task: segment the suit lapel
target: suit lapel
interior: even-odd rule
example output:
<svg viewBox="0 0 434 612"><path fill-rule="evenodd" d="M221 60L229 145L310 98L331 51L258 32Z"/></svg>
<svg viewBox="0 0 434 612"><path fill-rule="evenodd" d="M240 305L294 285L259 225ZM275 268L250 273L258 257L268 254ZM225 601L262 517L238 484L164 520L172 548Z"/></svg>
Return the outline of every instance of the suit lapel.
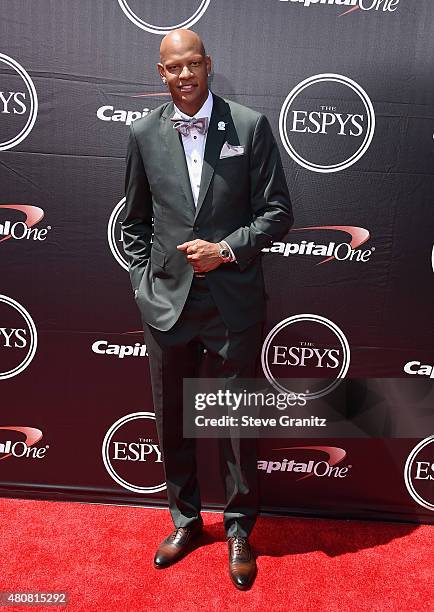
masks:
<svg viewBox="0 0 434 612"><path fill-rule="evenodd" d="M190 206L193 213L195 212L195 206L191 188L187 164L183 147L179 137L178 131L173 128L173 124L170 119L174 112L173 103L169 103L161 117L163 139L167 147L169 156L172 160L180 181L181 186L187 201Z"/></svg>
<svg viewBox="0 0 434 612"><path fill-rule="evenodd" d="M195 219L197 218L209 188L215 169L216 164L219 158L221 149L227 137L226 130L218 130L218 123L224 119L229 112L229 106L223 99L213 94L213 108L210 120L208 132L206 141L202 171L200 188L196 210Z"/></svg>

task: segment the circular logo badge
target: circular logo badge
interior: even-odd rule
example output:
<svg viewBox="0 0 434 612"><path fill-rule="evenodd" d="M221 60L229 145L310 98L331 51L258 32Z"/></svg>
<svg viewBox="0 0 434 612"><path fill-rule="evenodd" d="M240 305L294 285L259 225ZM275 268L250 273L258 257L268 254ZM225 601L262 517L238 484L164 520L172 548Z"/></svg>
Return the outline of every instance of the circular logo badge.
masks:
<svg viewBox="0 0 434 612"><path fill-rule="evenodd" d="M0 133L2 134L0 144L0 151L11 149L23 141L30 133L35 123L38 110L38 100L35 87L27 71L14 59L0 52L0 69L6 65L6 71L0 71L1 78L0 89Z"/></svg>
<svg viewBox="0 0 434 612"><path fill-rule="evenodd" d="M370 145L375 131L375 115L372 103L364 89L354 81L346 76L330 73L326 73L309 77L297 85L288 95L284 102L280 113L279 124L280 137L285 150L295 162L306 169L321 173L329 173L341 171L356 163L366 152Z"/></svg>
<svg viewBox="0 0 434 612"><path fill-rule="evenodd" d="M335 323L324 317L313 314L299 314L283 320L270 330L262 347L261 358L262 368L265 376L271 385L277 390L284 393L303 393L307 399L317 399L326 395L336 388L347 373L350 363L350 350L348 342L343 332ZM308 384L310 389L305 389Z"/></svg>
<svg viewBox="0 0 434 612"><path fill-rule="evenodd" d="M36 327L29 313L23 306L13 299L4 295L0 295L0 380L13 377L21 373L28 367L36 352L38 339Z"/></svg>
<svg viewBox="0 0 434 612"><path fill-rule="evenodd" d="M111 426L104 438L102 446L102 456L105 467L112 479L124 488L135 493L157 493L166 489L162 457L157 439L155 424L155 414L150 412L136 412L122 417Z"/></svg>
<svg viewBox="0 0 434 612"><path fill-rule="evenodd" d="M210 3L210 0L200 0L199 5L197 0L192 3L193 7L189 12L189 16L179 22L172 25L155 25L137 14L138 10L143 14L143 4L146 4L147 12L156 12L158 8L167 18L167 13L170 7L167 7L167 3L161 4L161 2L155 3L155 7L153 11L152 3L135 0L117 0L120 7L129 20L142 29L155 34L164 35L176 29L181 28L187 29L196 23L205 13ZM176 22L179 18L180 9L179 2L173 2L173 16Z"/></svg>
<svg viewBox="0 0 434 612"><path fill-rule="evenodd" d="M406 487L409 493L416 503L429 510L434 511L434 435L431 435L418 443L410 453L405 464L404 471L404 478Z"/></svg>
<svg viewBox="0 0 434 612"><path fill-rule="evenodd" d="M128 271L128 265L121 245L123 241L122 237L121 218L125 208L126 198L124 197L115 207L109 219L107 230L107 236L110 249L114 257L121 267Z"/></svg>

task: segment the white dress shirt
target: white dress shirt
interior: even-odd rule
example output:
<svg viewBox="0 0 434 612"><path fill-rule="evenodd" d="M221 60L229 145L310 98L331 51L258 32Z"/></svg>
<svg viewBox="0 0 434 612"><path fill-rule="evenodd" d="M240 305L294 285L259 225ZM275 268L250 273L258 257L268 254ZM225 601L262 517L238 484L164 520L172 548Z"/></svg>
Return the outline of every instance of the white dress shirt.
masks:
<svg viewBox="0 0 434 612"><path fill-rule="evenodd" d="M185 154L194 202L196 206L199 194L205 147L207 134L200 134L194 126L190 130L190 134L186 136L182 135L182 142ZM208 118L208 122L210 121L213 105L213 97L209 90L208 96L204 104L194 116L196 118ZM192 118L186 115L174 105L175 110L174 119L187 120Z"/></svg>
<svg viewBox="0 0 434 612"><path fill-rule="evenodd" d="M194 126L192 126L189 135L181 135L188 170L192 193L195 205L196 207L198 201L203 163L207 134L200 134ZM205 102L199 110L193 115L196 119L208 117L208 125L210 121L213 107L213 98L212 93L208 90L208 96ZM189 120L192 118L184 113L174 104L175 112L172 119ZM224 241L221 242L228 248L232 260L235 260L235 256L229 245Z"/></svg>

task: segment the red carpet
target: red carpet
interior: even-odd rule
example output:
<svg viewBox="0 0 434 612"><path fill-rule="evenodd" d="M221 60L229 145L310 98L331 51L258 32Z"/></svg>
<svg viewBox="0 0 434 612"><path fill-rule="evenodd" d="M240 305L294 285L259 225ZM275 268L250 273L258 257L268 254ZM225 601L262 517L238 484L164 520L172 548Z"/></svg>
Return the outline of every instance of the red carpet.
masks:
<svg viewBox="0 0 434 612"><path fill-rule="evenodd" d="M243 593L233 587L227 574L227 547L219 513L203 513L206 530L198 548L177 564L165 570L155 570L152 565L154 549L172 528L167 510L8 499L0 499L2 565L0 590L69 590L68 611L116 611L129 612L153 610L169 611L233 610L314 611L433 611L433 569L432 544L433 526L349 521L279 518L260 518L250 540L258 555L258 575L252 590ZM15 606L2 609L27 612L32 609L53 611L60 608Z"/></svg>

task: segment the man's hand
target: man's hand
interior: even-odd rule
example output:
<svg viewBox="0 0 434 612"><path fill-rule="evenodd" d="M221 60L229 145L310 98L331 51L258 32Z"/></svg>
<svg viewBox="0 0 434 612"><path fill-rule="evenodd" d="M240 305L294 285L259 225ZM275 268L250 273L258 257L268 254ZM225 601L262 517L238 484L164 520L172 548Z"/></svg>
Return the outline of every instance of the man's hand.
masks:
<svg viewBox="0 0 434 612"><path fill-rule="evenodd" d="M219 244L206 241L199 239L194 239L196 240L186 242L177 246L177 249L184 252L188 261L192 266L195 273L203 273L208 272L220 266L223 261L219 255Z"/></svg>

